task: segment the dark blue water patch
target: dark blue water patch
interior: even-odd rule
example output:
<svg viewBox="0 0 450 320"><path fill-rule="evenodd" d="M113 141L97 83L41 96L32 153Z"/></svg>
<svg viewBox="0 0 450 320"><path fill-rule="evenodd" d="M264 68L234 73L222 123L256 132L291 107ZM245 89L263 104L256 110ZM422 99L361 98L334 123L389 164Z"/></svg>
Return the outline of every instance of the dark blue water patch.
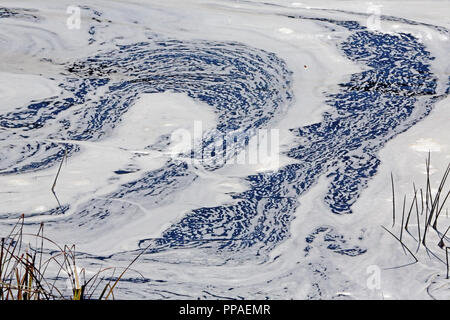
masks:
<svg viewBox="0 0 450 320"><path fill-rule="evenodd" d="M35 171L50 167L54 163L62 161L65 155L69 155L79 150L78 146L71 144L54 143L54 142L31 139L27 136L23 137L15 137L17 136L14 131L10 136L14 138L9 140L0 141L0 175L18 174L24 171ZM17 163L21 163L20 167L14 165Z"/></svg>
<svg viewBox="0 0 450 320"><path fill-rule="evenodd" d="M117 170L113 172L116 173L114 174L121 175L128 174L137 172L139 170Z"/></svg>
<svg viewBox="0 0 450 320"><path fill-rule="evenodd" d="M39 212L29 213L27 214L27 218L33 217L44 216L48 217L49 216L58 215L66 213L70 208L70 205L65 205L61 206L57 206L54 208L45 211ZM6 220L13 221L9 224L12 226L15 225L17 221L16 219L20 219L22 217L22 213L8 213L4 214L0 214L0 219L2 220ZM35 225L35 223L26 221L25 220L24 225ZM56 205L59 200L58 201L56 197L54 200ZM50 193L50 190L51 186L50 185L48 189ZM1 221L3 222L1 223L7 223L5 222Z"/></svg>
<svg viewBox="0 0 450 320"><path fill-rule="evenodd" d="M156 196L160 196L161 200L165 198L163 194L167 194L170 185L173 189L175 184L179 183L183 180L193 181L197 176L188 170L188 166L185 162L177 161L169 161L167 165L162 168L149 172L141 179L124 184L121 190L111 196L115 198L123 198L135 195L138 198Z"/></svg>
<svg viewBox="0 0 450 320"><path fill-rule="evenodd" d="M280 14L280 17L281 16L291 19L314 20L312 21L324 23L327 30L335 30L326 26L328 25L332 25L341 27L347 30L355 31L356 30L362 30L366 28L356 21L340 20L333 19L329 18L321 17L314 16L316 17L309 17L304 15L292 14L288 15L284 14Z"/></svg>
<svg viewBox="0 0 450 320"><path fill-rule="evenodd" d="M343 255L352 256L356 256L366 253L367 249L362 248L354 243L351 239L346 239L343 235L338 233L331 227L326 226L322 226L317 228L312 232L305 238L307 245L304 250L305 252L305 256L309 255L312 248L321 246L338 254Z"/></svg>
<svg viewBox="0 0 450 320"><path fill-rule="evenodd" d="M61 113L75 106L87 103L86 95L97 88L104 86L108 83L109 79L85 79L81 80L76 78L67 78L65 83L58 85L67 92L65 92L66 97L61 98L57 96L34 102L19 110L0 115L0 128L13 129L22 129L24 132L42 128L52 120L56 119ZM61 121L69 122L69 119L61 119ZM9 131L14 132L14 130Z"/></svg>

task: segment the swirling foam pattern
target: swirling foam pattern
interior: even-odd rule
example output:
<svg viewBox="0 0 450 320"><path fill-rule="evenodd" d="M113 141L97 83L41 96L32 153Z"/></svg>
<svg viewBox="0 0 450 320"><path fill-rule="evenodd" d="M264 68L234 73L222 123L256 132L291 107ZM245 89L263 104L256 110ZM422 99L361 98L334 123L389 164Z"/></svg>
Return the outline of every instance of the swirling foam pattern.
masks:
<svg viewBox="0 0 450 320"><path fill-rule="evenodd" d="M229 263L245 264L249 261L268 262L271 252L290 236L290 227L296 211L302 209L298 199L325 175L329 184L323 201L334 214L351 214L353 205L376 173L380 163L378 153L387 141L411 127L430 113L435 103L449 94L448 80L444 88L438 85L442 80L431 71L433 56L423 43L409 33L388 34L370 30L356 20L334 19L338 11L308 15L286 14L279 8L275 15L294 23L311 22L328 30L344 32L346 36L337 43L341 54L364 69L351 75L347 81L340 83L338 92L326 92L327 111L323 113L320 122L290 129L294 142L284 152L293 162L274 171L248 175L245 179L247 190L233 194L229 202L191 210L165 229L159 237L138 240L137 245L142 248L152 245L144 258L178 264L176 252L180 249L194 250L196 255L210 257L202 262L203 266L216 266ZM227 146L233 154L243 149L257 129L270 127L284 116L294 101L292 72L281 56L237 41L187 40L153 32L146 40L104 48L96 39L97 29L104 21L102 17L109 12L98 9L89 11L95 19L88 31L89 45L97 46L94 54L55 63L61 71L52 78L57 84L59 92L53 96L32 101L0 115L0 175L7 176L30 174L59 165L66 153L70 159L82 150L79 143L101 141L109 137L141 95L168 92L181 93L198 102L208 105L218 118L215 128L209 132L200 148L202 156L207 159L206 170L212 172L223 167L224 150L214 145L214 139L236 131L244 133ZM174 201L176 194L198 179L195 167L187 160L171 159L158 169L140 172L138 177L119 185L116 191L75 204L68 203L41 213L42 216L62 216L57 220L51 220L50 225L66 224L88 232L108 229L139 213L140 209L150 210ZM331 226L320 226L306 235L305 258L320 236L329 244L324 248L349 259L366 253L367 249L354 242L349 243ZM40 11L0 8L0 18L22 20L37 24L41 21ZM159 146L147 145L144 150L162 150L170 145L168 138L161 135ZM107 258L120 260L123 255L129 257L129 252L117 252ZM409 24L414 21L390 17L383 19ZM1 218L16 217L20 212L7 212ZM110 174L123 175L134 171L121 170ZM174 284L175 288L191 286L182 282ZM448 34L445 28L439 27L437 32ZM92 257L96 261L107 257Z"/></svg>
<svg viewBox="0 0 450 320"><path fill-rule="evenodd" d="M298 136L306 139L306 143L293 147L287 155L301 161L296 164L288 165L274 174L262 174L248 178L252 186L250 190L233 197L240 201L232 206L197 209L165 233L162 242L169 242L176 246L205 241L209 239L220 240L219 249L230 248L234 250L255 246L270 250L287 236L297 197L309 188L321 174L327 173L332 178L325 200L335 214L351 213L351 207L370 178L375 174L380 161L375 155L385 142L406 129L427 115L436 99L436 79L430 71L430 53L409 34L389 35L371 32L354 22L338 23L353 31L352 35L341 44L341 48L348 58L365 64L373 69L352 75L350 82L340 84L342 90L338 93L329 95L328 103L335 109L325 113L321 123L291 130Z"/></svg>

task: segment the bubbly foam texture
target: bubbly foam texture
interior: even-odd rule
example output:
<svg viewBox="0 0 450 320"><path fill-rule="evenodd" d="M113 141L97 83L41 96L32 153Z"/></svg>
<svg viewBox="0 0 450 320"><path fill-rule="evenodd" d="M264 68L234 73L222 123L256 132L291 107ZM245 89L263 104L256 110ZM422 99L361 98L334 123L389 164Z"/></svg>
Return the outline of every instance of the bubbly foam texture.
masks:
<svg viewBox="0 0 450 320"><path fill-rule="evenodd" d="M49 236L64 243L76 243L87 269L99 263L125 264L142 248L150 247L134 268L143 273L144 279L127 278L119 294L125 297L210 298L295 298L382 297L366 287L366 266L384 255L386 261L395 256L391 238L382 243L390 249L381 252L375 244L382 235L378 223L390 218L390 203L381 187L390 182L381 180L390 165L397 169L393 158L385 155L400 137L405 140L404 154L432 151L438 164L448 157L448 144L436 130L419 137L409 133L440 112L445 119L449 112L440 106L449 94L448 61L448 30L440 24L427 23L388 14L380 16L385 30L374 30L367 26L368 13L345 8L332 8L325 2L318 7L288 2L274 4L246 1L237 6L225 1L167 3L159 0L151 4L125 1L111 3L100 1L82 8L81 29L69 30L65 24L67 4L55 1L29 8L20 2L0 9L0 40L2 72L0 76L0 182L2 231L24 212L31 227L45 221ZM279 164L251 165L233 164L232 159L244 151L249 140L261 129L278 129L281 147ZM193 144L191 148L177 149L173 138L178 129L193 132L195 122L201 122L203 139ZM226 149L216 146L217 139L239 131ZM50 189L61 161L63 162L54 197ZM394 298L408 297L407 289L388 292ZM371 216L374 201L379 210ZM433 120L443 130L445 123ZM446 295L435 288L434 295ZM431 37L420 38L418 31Z"/></svg>

